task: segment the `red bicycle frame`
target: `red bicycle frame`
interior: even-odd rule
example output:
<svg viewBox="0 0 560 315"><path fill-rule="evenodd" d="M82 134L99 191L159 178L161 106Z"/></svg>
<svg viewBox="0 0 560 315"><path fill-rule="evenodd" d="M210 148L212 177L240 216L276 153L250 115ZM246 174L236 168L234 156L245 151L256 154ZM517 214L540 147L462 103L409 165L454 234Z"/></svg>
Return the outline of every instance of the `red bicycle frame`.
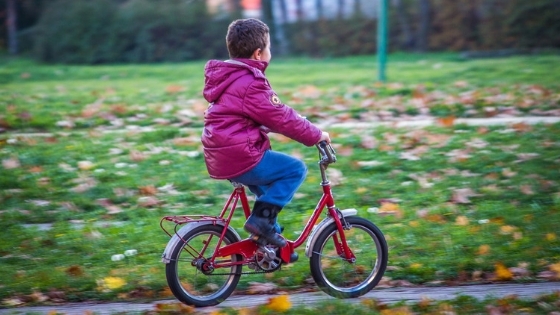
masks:
<svg viewBox="0 0 560 315"><path fill-rule="evenodd" d="M238 183L232 182L234 189L218 216L193 215L175 216L169 216L163 217L160 223L161 228L170 236L172 236L163 226L163 221L170 221L176 224L174 233L181 237L177 232L177 226L188 223L201 222L206 222L216 225L222 225L224 228L221 234L217 245L217 249L209 260L212 262L214 268L229 267L233 265L246 264L254 257L255 251L260 247L253 239L249 238L221 247L223 239L227 231L236 208L240 202L246 219L252 214L250 208L244 185ZM306 224L304 230L295 241L287 240L287 246L280 249L279 255L284 263L289 263L294 250L302 245L313 231L313 227L316 225L323 210L326 206L328 212L328 216L333 219L337 227L338 235L334 235L333 238L338 255L344 258L349 262L355 261L355 256L347 244L344 232L345 227L339 211L335 206L334 200L331 189L331 185L326 176L326 169L329 163L335 162L328 152L326 155L322 155L322 159L320 162L320 167L322 178L321 184L323 193L311 216ZM215 258L222 257L229 257L237 254L242 255L244 259L236 262L217 262ZM205 251L213 236L210 236L201 252L196 252L197 258L202 258ZM326 163L323 159L329 159Z"/></svg>

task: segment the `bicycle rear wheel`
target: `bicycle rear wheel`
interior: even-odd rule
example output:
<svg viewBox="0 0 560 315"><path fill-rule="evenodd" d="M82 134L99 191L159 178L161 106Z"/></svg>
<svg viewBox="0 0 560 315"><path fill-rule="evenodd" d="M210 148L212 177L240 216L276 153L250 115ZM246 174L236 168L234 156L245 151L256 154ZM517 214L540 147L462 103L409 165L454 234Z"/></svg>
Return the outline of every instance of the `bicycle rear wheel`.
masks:
<svg viewBox="0 0 560 315"><path fill-rule="evenodd" d="M217 305L229 297L237 285L241 276L242 265L235 265L225 268L214 269L208 260L217 249L217 244L224 227L217 225L208 224L197 227L181 236L183 240L171 251L170 261L166 266L166 276L169 287L176 298L185 304L199 307ZM221 246L240 241L235 234L228 230L225 235ZM218 257L220 263L237 262L242 260L242 255L233 255L226 259Z"/></svg>
<svg viewBox="0 0 560 315"><path fill-rule="evenodd" d="M346 260L342 254L338 255L333 238L341 239L338 230L334 223L325 228L318 236L312 250L310 261L310 268L312 276L319 287L329 295L339 298L353 298L365 294L375 287L381 279L387 266L388 254L388 249L386 241L381 231L372 222L360 217L351 216L345 218L352 229L344 231L348 245L357 260L353 263Z"/></svg>

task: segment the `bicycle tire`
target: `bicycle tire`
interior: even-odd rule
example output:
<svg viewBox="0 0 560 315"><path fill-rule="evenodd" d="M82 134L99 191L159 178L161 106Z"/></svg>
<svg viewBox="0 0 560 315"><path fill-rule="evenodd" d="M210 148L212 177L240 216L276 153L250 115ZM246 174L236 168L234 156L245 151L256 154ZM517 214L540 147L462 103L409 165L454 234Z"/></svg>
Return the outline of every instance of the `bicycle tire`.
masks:
<svg viewBox="0 0 560 315"><path fill-rule="evenodd" d="M360 217L350 216L345 218L351 228L345 231L346 240L349 247L357 258L353 264L341 257L345 254L339 255L334 246L333 235L339 235L338 230L334 222L328 226L317 236L310 259L310 268L312 276L319 288L329 295L339 298L354 298L365 294L375 287L381 279L387 266L388 256L388 249L386 241L380 229L370 221Z"/></svg>
<svg viewBox="0 0 560 315"><path fill-rule="evenodd" d="M242 268L241 264L226 268L213 270L217 275L203 273L202 269L197 267L197 262L203 263L204 258L210 258L217 249L217 241L223 231L224 227L219 225L206 224L195 228L181 236L182 240L171 252L170 261L166 266L166 276L169 287L171 291L178 300L188 305L199 307L211 306L219 304L229 297L236 287L241 276ZM226 231L221 247L241 240L232 232ZM232 255L230 258L232 262L241 261L242 255ZM202 260L198 259L195 253L200 253L207 244Z"/></svg>

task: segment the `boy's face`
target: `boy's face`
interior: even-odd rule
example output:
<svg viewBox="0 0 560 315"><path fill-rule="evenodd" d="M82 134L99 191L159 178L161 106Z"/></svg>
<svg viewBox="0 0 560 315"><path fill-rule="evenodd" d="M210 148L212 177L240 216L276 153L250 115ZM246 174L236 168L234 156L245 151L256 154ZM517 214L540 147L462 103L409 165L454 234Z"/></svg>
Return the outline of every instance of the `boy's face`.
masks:
<svg viewBox="0 0 560 315"><path fill-rule="evenodd" d="M271 57L270 44L270 36L271 35L267 34L267 43L265 48L263 49L256 49L252 56L252 59L263 61L270 62L272 55Z"/></svg>

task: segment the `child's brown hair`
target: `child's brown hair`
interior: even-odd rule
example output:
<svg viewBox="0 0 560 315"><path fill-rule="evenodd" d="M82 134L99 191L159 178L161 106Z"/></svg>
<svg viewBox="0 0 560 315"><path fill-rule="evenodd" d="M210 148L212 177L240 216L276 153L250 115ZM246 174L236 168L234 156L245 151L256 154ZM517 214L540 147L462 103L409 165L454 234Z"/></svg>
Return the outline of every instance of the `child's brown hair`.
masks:
<svg viewBox="0 0 560 315"><path fill-rule="evenodd" d="M264 49L266 48L269 31L268 26L263 22L257 19L250 18L248 19L241 19L233 21L229 26L226 38L227 47L230 58L249 58L256 49Z"/></svg>

